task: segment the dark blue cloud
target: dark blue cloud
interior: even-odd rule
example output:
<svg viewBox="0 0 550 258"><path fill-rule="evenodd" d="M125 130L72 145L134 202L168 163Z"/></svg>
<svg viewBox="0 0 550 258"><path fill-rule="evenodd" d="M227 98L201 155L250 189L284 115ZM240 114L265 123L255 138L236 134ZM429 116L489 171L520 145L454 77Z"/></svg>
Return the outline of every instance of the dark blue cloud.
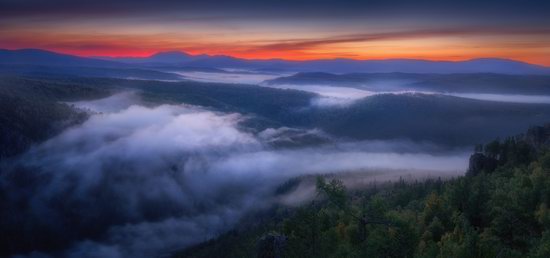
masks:
<svg viewBox="0 0 550 258"><path fill-rule="evenodd" d="M404 16L409 18L443 17L463 17L464 19L505 21L520 22L518 21L550 22L550 1L538 0L498 0L473 1L469 0L459 1L443 1L427 0L413 1L405 0L383 1L326 0L264 1L240 0L232 1L194 0L181 1L171 0L164 1L138 0L132 1L128 0L110 1L106 0L86 1L54 0L47 1L35 0L0 0L0 14L5 17L12 16L39 15L43 16L54 15L91 15L104 16L112 14L123 15L137 15L171 13L178 13L184 16L192 15L196 16L222 13L228 16L247 17L272 18L291 16L302 17L335 18L388 17Z"/></svg>

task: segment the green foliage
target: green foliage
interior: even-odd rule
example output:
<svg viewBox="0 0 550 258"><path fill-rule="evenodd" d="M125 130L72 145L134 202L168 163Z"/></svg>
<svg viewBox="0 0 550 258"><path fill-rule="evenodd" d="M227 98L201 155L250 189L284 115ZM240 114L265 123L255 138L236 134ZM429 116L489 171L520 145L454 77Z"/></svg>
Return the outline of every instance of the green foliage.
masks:
<svg viewBox="0 0 550 258"><path fill-rule="evenodd" d="M288 239L284 257L442 257L550 257L550 154L542 150L535 151L523 143L510 139L494 142L483 148L485 155L490 155L498 160L499 165L495 171L446 181L432 180L421 182L407 182L400 180L394 183L354 192L346 190L342 182L334 179L327 182L323 177L317 178L317 189L321 199L297 209L279 222L272 224L271 230L284 234ZM191 256L181 257L220 257L218 253L212 252L214 245L205 247ZM241 246L229 246L229 250L240 250ZM267 231L257 231L256 240ZM249 253L255 252L248 246Z"/></svg>
<svg viewBox="0 0 550 258"><path fill-rule="evenodd" d="M180 254L181 257L255 257L257 240L269 232L281 233L288 238L284 257L544 257L550 256L550 152L533 148L528 144L514 137L477 147L475 151L497 160L496 169L447 181L431 180L420 182L406 182L402 180L358 191L348 191L340 181L320 178L316 182L320 199L298 208L280 207L270 214L264 216L265 221L254 227L243 227ZM400 128L407 128L409 138L430 140L453 139L453 144L469 144L463 139L472 139L474 131L478 138L512 127L506 114L522 117L540 113L541 106L533 105L520 108L516 105L468 101L423 95L381 96L367 99L344 109L311 108L310 102L315 95L303 92L242 85L234 86L188 82L173 83L108 79L65 78L49 79L2 77L0 83L0 158L19 153L32 144L46 139L69 125L84 120L84 115L62 102L103 97L117 90L128 89L139 91L144 99L152 103L181 102L215 108L219 110L253 115L246 126L260 129L274 125L282 125L322 129L337 135L360 139L364 137L386 138L404 134ZM277 190L283 192L296 187L296 183L290 183ZM446 131L436 130L441 125L454 124L453 128L444 127ZM473 126L471 120L484 121ZM426 120L426 113L435 119ZM363 124L356 121L370 121Z"/></svg>
<svg viewBox="0 0 550 258"><path fill-rule="evenodd" d="M342 182L338 180L334 179L327 183L325 181L323 177L317 177L316 186L320 194L324 194L328 198L329 202L339 208L344 210L348 208L347 205L347 199L346 190Z"/></svg>

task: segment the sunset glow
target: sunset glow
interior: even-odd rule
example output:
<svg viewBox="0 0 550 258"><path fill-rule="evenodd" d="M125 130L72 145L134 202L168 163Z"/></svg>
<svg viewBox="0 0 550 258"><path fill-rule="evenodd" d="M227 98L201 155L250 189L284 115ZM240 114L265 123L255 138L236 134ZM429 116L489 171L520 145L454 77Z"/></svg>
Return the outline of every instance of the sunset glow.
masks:
<svg viewBox="0 0 550 258"><path fill-rule="evenodd" d="M323 4L309 5L307 1L266 5L257 4L241 1L233 8L207 4L202 5L189 0L186 5L173 1L170 12L146 1L135 1L141 4L113 4L106 12L103 5L89 3L77 5L67 1L61 1L66 9L51 9L37 1L36 5L12 3L4 3L5 8L0 8L0 49L38 48L82 56L148 56L161 51L178 50L193 54L224 55L250 59L270 59L275 58L299 60L343 58L360 59L382 59L397 58L439 60L461 60L485 57L494 57L518 60L536 64L550 65L550 28L543 12L547 5L541 5L542 9L522 8L519 1L503 1L496 9L483 3L476 7L477 13L470 13L473 3L466 3L441 9L436 5L419 5L402 14L406 5L363 4L357 3L333 11ZM463 13L467 8L469 15Z"/></svg>
<svg viewBox="0 0 550 258"><path fill-rule="evenodd" d="M550 0L0 0L0 257L21 258L236 258L479 257L550 257Z"/></svg>

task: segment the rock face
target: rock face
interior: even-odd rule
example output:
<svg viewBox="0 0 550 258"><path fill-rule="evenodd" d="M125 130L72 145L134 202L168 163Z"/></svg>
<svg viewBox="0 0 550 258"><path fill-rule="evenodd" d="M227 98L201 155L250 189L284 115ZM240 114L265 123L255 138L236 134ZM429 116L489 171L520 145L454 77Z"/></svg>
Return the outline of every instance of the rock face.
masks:
<svg viewBox="0 0 550 258"><path fill-rule="evenodd" d="M282 258L284 253L284 249L286 245L287 241L287 237L283 235L271 233L264 236L258 240L257 245L257 258Z"/></svg>
<svg viewBox="0 0 550 258"><path fill-rule="evenodd" d="M547 124L543 126L538 126L532 127L528 129L527 133L522 136L523 140L524 141L535 148L535 149L539 150L545 147L549 147L550 145L550 124Z"/></svg>
<svg viewBox="0 0 550 258"><path fill-rule="evenodd" d="M484 171L485 172L491 172L497 168L498 162L496 159L487 156L481 153L475 153L470 157L469 162L469 167L466 176L474 176Z"/></svg>
<svg viewBox="0 0 550 258"><path fill-rule="evenodd" d="M528 129L526 133L513 137L515 141L524 143L535 152L538 152L545 149L550 148L550 123L543 126L535 126ZM469 167L466 176L474 176L482 172L492 172L498 165L499 160L495 158L488 156L481 152L481 150L476 150L476 153L470 156L469 163Z"/></svg>

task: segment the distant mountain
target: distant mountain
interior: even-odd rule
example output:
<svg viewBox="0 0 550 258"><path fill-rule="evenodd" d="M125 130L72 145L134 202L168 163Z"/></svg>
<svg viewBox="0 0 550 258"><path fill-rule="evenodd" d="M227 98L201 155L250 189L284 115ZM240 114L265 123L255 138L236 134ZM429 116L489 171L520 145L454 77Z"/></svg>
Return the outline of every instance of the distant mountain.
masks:
<svg viewBox="0 0 550 258"><path fill-rule="evenodd" d="M325 60L307 61L302 67L306 68L310 71L341 73L359 72L370 73L390 73L394 72L409 73L435 73L439 74L458 73L491 73L514 74L550 74L550 68L517 61L502 59L485 58L481 59L475 59L464 61L436 61L405 59L371 60L355 60L345 59Z"/></svg>
<svg viewBox="0 0 550 258"><path fill-rule="evenodd" d="M153 64L179 64L184 63L188 61L193 58L193 56L183 52L175 51L170 51L166 52L160 52L155 54L148 57L95 57L98 59L127 63L138 64L144 64L148 63Z"/></svg>
<svg viewBox="0 0 550 258"><path fill-rule="evenodd" d="M110 67L128 65L149 67L154 66L173 69L185 67L206 68L224 68L245 69L267 71L320 72L343 73L390 73L394 72L426 74L431 73L438 74L461 73L489 73L512 74L550 74L550 68L507 59L487 58L462 61L436 61L405 59L370 60L337 59L302 61L292 61L279 59L259 60L240 59L228 56L193 55L182 52L161 52L148 57L113 58L107 57L85 58L36 49L24 49L20 50L0 50L0 64L22 64L78 66Z"/></svg>
<svg viewBox="0 0 550 258"><path fill-rule="evenodd" d="M75 56L37 49L4 50L0 48L0 64L13 65L13 64L24 65L32 64L30 65L57 66L73 66L96 67L113 67L120 66L121 64L114 62L103 60Z"/></svg>
<svg viewBox="0 0 550 258"><path fill-rule="evenodd" d="M191 55L181 52L162 52L149 57L137 58L101 58L105 59L131 63L159 63L186 66L216 68L232 68L275 71L321 72L344 73L356 72L373 73L391 73L395 72L410 73L436 73L440 74L453 73L491 73L514 74L550 74L550 68L507 59L491 58L483 58L464 61L435 61L408 59L369 60L335 59L303 61L293 61L278 59L261 60L257 59L243 59L227 56Z"/></svg>
<svg viewBox="0 0 550 258"><path fill-rule="evenodd" d="M183 77L177 74L159 71L125 63L91 58L80 57L36 49L4 50L0 50L0 75L50 76L58 77L63 76L95 77L121 78L144 79L159 80L181 80ZM167 58L167 55L160 54L157 58ZM173 56L171 60L175 60Z"/></svg>
<svg viewBox="0 0 550 258"><path fill-rule="evenodd" d="M138 64L150 66L167 66L205 68L230 68L251 69L255 69L266 66L265 60L253 60L241 59L228 56L218 55L213 56L207 55L191 55L184 52L176 51L170 51L168 52L160 52L147 57L104 57L100 56L95 58L104 60L120 62L130 64ZM282 65L282 67L286 67L286 65Z"/></svg>
<svg viewBox="0 0 550 258"><path fill-rule="evenodd" d="M85 77L97 77L112 78L131 79L154 80L181 80L185 77L174 73L165 72L140 68L127 68L123 66L122 68L108 67L94 67L72 66L48 66L17 64L6 65L0 64L0 75L18 75L29 76L52 77L64 77L68 76Z"/></svg>

